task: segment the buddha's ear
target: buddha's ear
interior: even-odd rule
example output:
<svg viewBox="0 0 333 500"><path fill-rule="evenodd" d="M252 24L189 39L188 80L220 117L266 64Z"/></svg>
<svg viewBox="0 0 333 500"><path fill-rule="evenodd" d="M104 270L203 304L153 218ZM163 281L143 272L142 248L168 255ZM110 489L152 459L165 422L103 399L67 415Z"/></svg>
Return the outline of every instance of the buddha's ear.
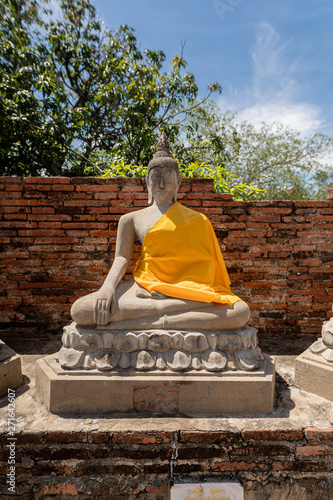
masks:
<svg viewBox="0 0 333 500"><path fill-rule="evenodd" d="M178 174L177 187L177 188L175 192L174 198L173 200L175 204L177 202L177 198L178 190L180 186L182 180L182 176Z"/></svg>
<svg viewBox="0 0 333 500"><path fill-rule="evenodd" d="M145 177L148 193L148 205L151 205L153 202L153 198L150 186L148 175Z"/></svg>

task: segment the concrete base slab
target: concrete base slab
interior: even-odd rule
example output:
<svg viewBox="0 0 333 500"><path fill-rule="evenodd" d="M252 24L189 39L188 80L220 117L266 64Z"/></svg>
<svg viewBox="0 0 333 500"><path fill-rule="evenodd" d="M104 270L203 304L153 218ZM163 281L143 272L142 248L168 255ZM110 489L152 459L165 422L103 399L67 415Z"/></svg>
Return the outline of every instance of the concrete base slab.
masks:
<svg viewBox="0 0 333 500"><path fill-rule="evenodd" d="M306 351L296 358L295 363L295 385L299 388L322 397L333 402L333 364L326 361L322 356L312 353L309 347Z"/></svg>
<svg viewBox="0 0 333 500"><path fill-rule="evenodd" d="M191 372L182 373L164 372L131 373L125 372L102 372L95 370L63 370L56 360L56 354L38 360L36 364L36 389L38 398L44 403L46 409L54 413L78 414L83 413L121 414L176 415L182 414L191 416L200 415L218 416L223 415L250 415L271 413L273 409L275 381L275 365L271 358L266 355L260 369L252 372L238 370L234 371L229 370L218 374Z"/></svg>
<svg viewBox="0 0 333 500"><path fill-rule="evenodd" d="M19 356L12 349L7 346L4 342L0 341L0 397L8 393L8 388L12 389L16 389L23 383L21 367L21 360Z"/></svg>

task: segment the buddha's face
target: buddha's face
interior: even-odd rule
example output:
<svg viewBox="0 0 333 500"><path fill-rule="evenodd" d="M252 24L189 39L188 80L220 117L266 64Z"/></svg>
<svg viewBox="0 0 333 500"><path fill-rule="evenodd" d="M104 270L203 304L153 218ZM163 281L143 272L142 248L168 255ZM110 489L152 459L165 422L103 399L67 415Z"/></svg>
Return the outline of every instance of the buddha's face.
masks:
<svg viewBox="0 0 333 500"><path fill-rule="evenodd" d="M147 179L147 183L149 194L150 202L154 200L161 203L168 203L176 200L177 193L181 180L181 176L177 174L176 170L170 166L165 166L161 167L157 166L151 169L148 175Z"/></svg>

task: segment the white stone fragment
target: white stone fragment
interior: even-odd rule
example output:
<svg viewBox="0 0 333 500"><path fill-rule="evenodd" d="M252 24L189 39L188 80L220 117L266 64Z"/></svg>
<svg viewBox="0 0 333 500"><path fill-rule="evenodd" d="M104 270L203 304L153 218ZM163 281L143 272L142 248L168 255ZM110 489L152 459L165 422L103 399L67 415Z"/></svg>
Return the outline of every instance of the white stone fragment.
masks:
<svg viewBox="0 0 333 500"><path fill-rule="evenodd" d="M125 334L120 334L122 333L117 334L114 340L114 347L115 349L125 353L126 352L133 352L137 350L138 350L139 346L138 340L138 336L130 332Z"/></svg>
<svg viewBox="0 0 333 500"><path fill-rule="evenodd" d="M141 333L138 335L139 349L146 349L148 340L149 339L149 335L148 334L144 332L145 333Z"/></svg>
<svg viewBox="0 0 333 500"><path fill-rule="evenodd" d="M191 356L183 351L175 350L171 351L169 351L166 355L167 366L172 370L175 371L181 371L185 370L189 368L191 363Z"/></svg>
<svg viewBox="0 0 333 500"><path fill-rule="evenodd" d="M310 347L310 351L315 354L319 354L323 352L323 351L327 349L327 347L323 344L322 339L318 339L317 341L313 343Z"/></svg>
<svg viewBox="0 0 333 500"><path fill-rule="evenodd" d="M205 369L209 371L221 371L226 367L227 363L227 357L225 353L217 351L210 350L203 353L201 354L201 358L202 364L204 368Z"/></svg>
<svg viewBox="0 0 333 500"><path fill-rule="evenodd" d="M331 363L333 363L333 349L327 348L327 350L326 351L322 353L323 358L328 362Z"/></svg>
<svg viewBox="0 0 333 500"><path fill-rule="evenodd" d="M110 349L113 347L114 337L115 339L115 334L111 333L105 333L103 336L103 340L104 348L109 349Z"/></svg>
<svg viewBox="0 0 333 500"><path fill-rule="evenodd" d="M257 338L257 334L258 330L257 329L247 325L245 325L245 326L239 329L239 334L243 342L245 350L246 349L250 349L256 347L258 342Z"/></svg>
<svg viewBox="0 0 333 500"><path fill-rule="evenodd" d="M212 333L207 335L207 338L210 349L215 350L216 350L217 346L218 336L217 337L216 333Z"/></svg>
<svg viewBox="0 0 333 500"><path fill-rule="evenodd" d="M172 350L173 346L172 338L170 334L166 333L155 333L150 335L147 345L147 349L152 351L159 352L166 352Z"/></svg>
<svg viewBox="0 0 333 500"><path fill-rule="evenodd" d="M103 349L103 340L100 334L82 334L77 341L75 346L79 349L82 349L91 352Z"/></svg>
<svg viewBox="0 0 333 500"><path fill-rule="evenodd" d="M206 336L200 333L189 333L185 335L183 346L183 349L192 353L197 352L201 352L207 350L209 346L208 347L208 342Z"/></svg>
<svg viewBox="0 0 333 500"><path fill-rule="evenodd" d="M99 370L110 370L116 368L120 359L121 355L121 353L113 350L102 350L95 354L95 358L96 368Z"/></svg>
<svg viewBox="0 0 333 500"><path fill-rule="evenodd" d="M156 354L146 351L140 351L132 354L132 366L138 370L150 370L154 369L155 365L156 358Z"/></svg>
<svg viewBox="0 0 333 500"><path fill-rule="evenodd" d="M181 333L176 333L172 335L173 347L173 349L179 349L179 350L183 348L184 335Z"/></svg>
<svg viewBox="0 0 333 500"><path fill-rule="evenodd" d="M202 369L201 356L200 354L193 354L192 357L191 365L193 369L197 370L201 370Z"/></svg>
<svg viewBox="0 0 333 500"><path fill-rule="evenodd" d="M323 326L322 331L322 340L325 345L330 348L333 348L333 322L329 321Z"/></svg>
<svg viewBox="0 0 333 500"><path fill-rule="evenodd" d="M264 359L259 348L255 348L251 349L246 349L239 351L235 353L235 359L237 367L246 370L253 370L259 368L261 361Z"/></svg>
<svg viewBox="0 0 333 500"><path fill-rule="evenodd" d="M130 367L131 363L130 355L127 353L122 353L121 358L120 356L119 364L118 364L121 369L126 369Z"/></svg>
<svg viewBox="0 0 333 500"><path fill-rule="evenodd" d="M223 333L218 336L218 341L217 345L219 350L223 351L227 351L234 352L243 348L243 343L242 339L237 333L229 332L227 333Z"/></svg>
<svg viewBox="0 0 333 500"><path fill-rule="evenodd" d="M85 369L92 369L96 368L95 360L94 358L94 354L92 353L86 353L84 358L83 367Z"/></svg>
<svg viewBox="0 0 333 500"><path fill-rule="evenodd" d="M62 347L58 353L57 356L58 361L62 368L72 369L74 368L81 367L83 359L85 354L84 351L79 351L75 349Z"/></svg>
<svg viewBox="0 0 333 500"><path fill-rule="evenodd" d="M163 353L157 353L156 362L156 369L160 370L164 370L168 367L167 366L165 358L165 354Z"/></svg>

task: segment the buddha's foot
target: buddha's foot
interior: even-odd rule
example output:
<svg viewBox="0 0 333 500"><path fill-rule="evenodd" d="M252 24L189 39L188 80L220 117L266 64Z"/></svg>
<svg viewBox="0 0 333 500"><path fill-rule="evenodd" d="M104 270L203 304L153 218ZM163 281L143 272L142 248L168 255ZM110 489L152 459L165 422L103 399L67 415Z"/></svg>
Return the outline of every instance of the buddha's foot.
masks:
<svg viewBox="0 0 333 500"><path fill-rule="evenodd" d="M218 372L229 370L256 370L264 359L257 345L257 330L249 326L245 326L234 330L216 331L174 331L170 330L120 331L114 331L81 327L74 322L65 327L62 339L63 345L58 354L58 361L64 369L95 369L103 371L111 370L120 371L166 371L181 372L193 370L197 371Z"/></svg>

